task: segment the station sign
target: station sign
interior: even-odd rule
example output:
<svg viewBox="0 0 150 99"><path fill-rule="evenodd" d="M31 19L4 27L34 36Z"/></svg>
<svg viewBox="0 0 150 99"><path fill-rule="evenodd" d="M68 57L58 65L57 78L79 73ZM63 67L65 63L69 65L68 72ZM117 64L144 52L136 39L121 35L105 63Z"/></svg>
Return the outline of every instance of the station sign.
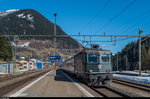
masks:
<svg viewBox="0 0 150 99"><path fill-rule="evenodd" d="M60 60L58 60L56 59L56 62L62 62L61 58ZM49 62L55 62L55 60L49 60Z"/></svg>
<svg viewBox="0 0 150 99"><path fill-rule="evenodd" d="M57 59L61 59L61 56L50 56L50 59L54 59L53 60Z"/></svg>
<svg viewBox="0 0 150 99"><path fill-rule="evenodd" d="M55 62L56 59L56 62L62 62L61 56L50 56L49 59L50 62Z"/></svg>

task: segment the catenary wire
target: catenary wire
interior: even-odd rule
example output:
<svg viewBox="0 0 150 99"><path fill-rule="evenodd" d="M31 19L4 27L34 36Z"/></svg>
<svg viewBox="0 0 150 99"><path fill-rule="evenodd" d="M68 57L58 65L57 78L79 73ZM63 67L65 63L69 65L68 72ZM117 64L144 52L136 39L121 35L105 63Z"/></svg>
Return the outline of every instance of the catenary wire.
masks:
<svg viewBox="0 0 150 99"><path fill-rule="evenodd" d="M130 23L138 18L139 18L149 13L150 11L150 10L146 11L144 13L140 14L139 15L132 18L128 20L124 23L119 25L114 28L108 29L112 31L113 30L120 28L129 23Z"/></svg>
<svg viewBox="0 0 150 99"><path fill-rule="evenodd" d="M133 1L119 12L118 14L113 17L105 24L100 28L99 29L96 33L97 33L101 30L103 29L109 24L116 18L119 16L126 10L133 4L134 4L136 0Z"/></svg>
<svg viewBox="0 0 150 99"><path fill-rule="evenodd" d="M108 5L111 1L112 0L108 0L104 6L103 5L102 9L100 9L96 15L83 27L80 31L81 32L94 20L100 13L101 15L101 13Z"/></svg>

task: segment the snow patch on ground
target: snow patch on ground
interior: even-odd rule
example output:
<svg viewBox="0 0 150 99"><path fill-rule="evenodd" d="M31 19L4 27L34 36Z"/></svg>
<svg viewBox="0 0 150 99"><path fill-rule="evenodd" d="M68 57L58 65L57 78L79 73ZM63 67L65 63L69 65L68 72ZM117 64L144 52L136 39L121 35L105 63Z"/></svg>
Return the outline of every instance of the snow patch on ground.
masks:
<svg viewBox="0 0 150 99"><path fill-rule="evenodd" d="M31 21L32 24L34 22L34 18L31 14L25 15L23 14L25 13L21 13L21 14L16 15L17 17L25 19L29 21Z"/></svg>
<svg viewBox="0 0 150 99"><path fill-rule="evenodd" d="M150 84L150 73L142 73L142 77L136 76L123 75L119 74L113 74L113 77L116 78L128 80L139 82L143 83ZM140 74L138 72L130 71L123 71L119 73L123 73L136 74ZM114 73L115 73L120 71L114 71Z"/></svg>
<svg viewBox="0 0 150 99"><path fill-rule="evenodd" d="M34 29L35 28L33 24L34 24L34 17L30 14L26 15L25 16L23 12L22 14L18 14L17 17L25 19L31 22L29 25L30 27Z"/></svg>
<svg viewBox="0 0 150 99"><path fill-rule="evenodd" d="M16 15L20 18L26 18L26 16L24 16L24 13Z"/></svg>
<svg viewBox="0 0 150 99"><path fill-rule="evenodd" d="M0 74L9 74L7 73L6 73L0 72Z"/></svg>
<svg viewBox="0 0 150 99"><path fill-rule="evenodd" d="M29 47L30 42L24 43L26 44L18 45L14 44L14 43L13 41L13 46L20 47Z"/></svg>
<svg viewBox="0 0 150 99"><path fill-rule="evenodd" d="M123 75L117 74L113 74L113 77L116 78L128 80L139 82L143 83L150 84L150 77L145 77L133 76Z"/></svg>
<svg viewBox="0 0 150 99"><path fill-rule="evenodd" d="M30 22L34 22L33 18L34 17L30 14L27 15L27 20L32 21Z"/></svg>
<svg viewBox="0 0 150 99"><path fill-rule="evenodd" d="M33 24L29 24L30 27L34 29L35 28Z"/></svg>
<svg viewBox="0 0 150 99"><path fill-rule="evenodd" d="M21 70L17 70L21 72L28 71L27 69L23 69Z"/></svg>
<svg viewBox="0 0 150 99"><path fill-rule="evenodd" d="M120 72L118 71L114 71L114 73L122 73L135 74L140 74L138 72L130 71L124 71ZM142 73L141 72L142 76L146 77L150 77L150 73Z"/></svg>

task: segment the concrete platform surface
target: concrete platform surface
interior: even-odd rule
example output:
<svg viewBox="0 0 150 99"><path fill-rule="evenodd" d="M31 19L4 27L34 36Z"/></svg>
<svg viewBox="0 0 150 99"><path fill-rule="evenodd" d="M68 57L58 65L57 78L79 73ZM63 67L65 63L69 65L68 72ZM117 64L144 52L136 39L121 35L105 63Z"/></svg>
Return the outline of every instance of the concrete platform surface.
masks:
<svg viewBox="0 0 150 99"><path fill-rule="evenodd" d="M51 71L50 73L46 74L46 76L41 79L31 86L25 90L21 92L20 93L17 97L87 97L82 91L67 78L60 70L57 70L56 73L56 77L55 75L55 71Z"/></svg>

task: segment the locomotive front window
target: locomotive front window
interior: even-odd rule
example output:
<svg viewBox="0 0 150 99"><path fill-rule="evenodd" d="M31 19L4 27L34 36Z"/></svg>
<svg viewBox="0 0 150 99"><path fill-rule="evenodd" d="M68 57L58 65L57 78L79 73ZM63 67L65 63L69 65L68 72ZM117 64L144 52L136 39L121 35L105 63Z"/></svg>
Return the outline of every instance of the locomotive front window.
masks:
<svg viewBox="0 0 150 99"><path fill-rule="evenodd" d="M102 54L101 57L101 62L106 63L110 61L110 59L109 54Z"/></svg>
<svg viewBox="0 0 150 99"><path fill-rule="evenodd" d="M96 54L88 54L88 63L97 63L98 61L98 55Z"/></svg>

